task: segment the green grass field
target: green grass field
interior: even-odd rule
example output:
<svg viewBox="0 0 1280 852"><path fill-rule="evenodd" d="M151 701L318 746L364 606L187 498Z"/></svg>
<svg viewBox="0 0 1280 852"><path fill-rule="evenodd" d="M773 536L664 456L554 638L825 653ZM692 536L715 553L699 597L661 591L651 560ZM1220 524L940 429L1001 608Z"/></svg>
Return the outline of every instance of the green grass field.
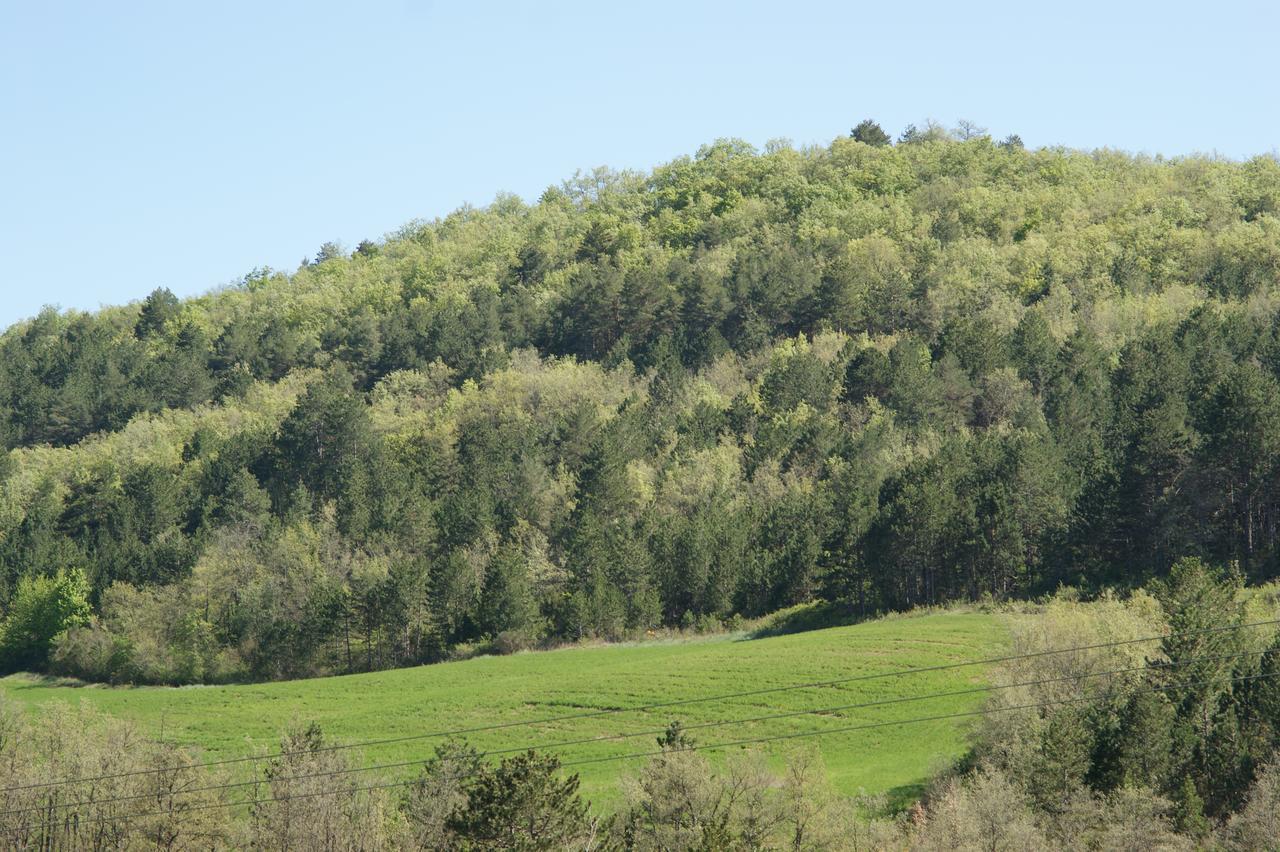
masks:
<svg viewBox="0 0 1280 852"><path fill-rule="evenodd" d="M164 688L121 688L56 685L24 674L0 679L0 692L35 709L52 701L85 701L116 717L135 721L150 735L197 747L205 759L232 757L275 746L280 732L292 723L319 722L328 738L344 742L395 737L856 676L977 659L1001 652L1007 633L996 616L972 613L943 613L899 618L760 639L725 636L644 644L569 648L351 676L245 686ZM633 732L652 732L629 739L600 741L556 750L565 762L654 750L656 733L675 718L688 725L964 689L983 683L983 669L965 668L582 719L474 733L467 738L478 748L493 750ZM785 741L768 746L775 758L805 742L817 743L836 787L844 792L889 793L895 800L914 791L932 772L963 752L969 720L948 720ZM980 706L981 693L857 710L824 713L692 731L699 744L823 730L860 724L963 712ZM619 775L640 765L633 759L580 765L584 791L597 802L614 799ZM426 758L438 740L423 739L359 750L360 760L382 763Z"/></svg>

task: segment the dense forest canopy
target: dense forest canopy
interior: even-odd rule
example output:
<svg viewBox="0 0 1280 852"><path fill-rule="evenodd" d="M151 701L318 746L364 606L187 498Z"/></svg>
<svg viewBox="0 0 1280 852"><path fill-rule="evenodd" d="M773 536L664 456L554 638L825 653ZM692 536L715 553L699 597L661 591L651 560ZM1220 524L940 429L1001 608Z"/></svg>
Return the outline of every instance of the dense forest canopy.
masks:
<svg viewBox="0 0 1280 852"><path fill-rule="evenodd" d="M46 311L0 336L0 605L6 614L0 664L112 680L183 682L289 677L430 661L462 642L514 649L551 639L624 636L658 626L701 627L820 598L862 614L959 599L1029 595L1070 583L1087 591L1140 585L1192 555L1262 580L1277 572L1280 493L1280 162L1145 158L1112 151L1025 150L1019 141L912 129L896 145L864 125L825 148L721 141L645 174L593 171L549 190L532 206L510 196L346 250L330 243L292 274L257 269L237 285L182 302L161 288L139 303L90 313Z"/></svg>

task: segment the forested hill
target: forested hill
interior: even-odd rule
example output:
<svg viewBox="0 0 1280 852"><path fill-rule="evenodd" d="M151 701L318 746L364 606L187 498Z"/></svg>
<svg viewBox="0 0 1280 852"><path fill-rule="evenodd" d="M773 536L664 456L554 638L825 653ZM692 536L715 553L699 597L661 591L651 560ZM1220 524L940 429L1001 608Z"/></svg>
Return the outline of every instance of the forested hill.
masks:
<svg viewBox="0 0 1280 852"><path fill-rule="evenodd" d="M508 196L346 251L330 243L293 273L257 270L235 286L184 302L159 289L140 303L92 314L45 312L0 338L0 462L1 669L48 669L95 679L173 682L298 676L437 660L460 642L522 648L546 639L628 636L659 625L701 627L822 597L863 613L962 598L1027 595L1068 582L1088 590L1141 583L1184 555L1199 555L1257 579L1276 576L1280 449L1280 166L1274 158L1169 160L953 139L932 130L892 145L866 133L813 149L720 142L642 175L596 171L549 190L533 206Z"/></svg>

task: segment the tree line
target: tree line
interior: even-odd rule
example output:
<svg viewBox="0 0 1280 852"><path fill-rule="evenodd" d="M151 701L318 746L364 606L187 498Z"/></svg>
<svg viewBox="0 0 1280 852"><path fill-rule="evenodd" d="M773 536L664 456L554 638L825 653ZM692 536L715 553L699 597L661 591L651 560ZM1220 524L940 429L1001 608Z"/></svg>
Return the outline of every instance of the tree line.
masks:
<svg viewBox="0 0 1280 852"><path fill-rule="evenodd" d="M1187 555L1230 566L1255 582L1276 576L1280 400L1276 289L1280 274L1280 168L1274 160L1158 159L996 143L971 128L962 140L931 126L890 144L863 131L819 149L720 142L643 175L599 170L550 189L533 205L508 196L346 251L330 243L291 275L260 269L233 286L185 302L160 289L140 303L88 314L47 312L0 335L0 550L0 668L53 670L96 680L175 683L296 677L439 660L461 648L516 649L589 637L621 638L657 628L707 629L817 599L857 616L960 599L1024 597L1069 584L1088 592L1141 586Z"/></svg>

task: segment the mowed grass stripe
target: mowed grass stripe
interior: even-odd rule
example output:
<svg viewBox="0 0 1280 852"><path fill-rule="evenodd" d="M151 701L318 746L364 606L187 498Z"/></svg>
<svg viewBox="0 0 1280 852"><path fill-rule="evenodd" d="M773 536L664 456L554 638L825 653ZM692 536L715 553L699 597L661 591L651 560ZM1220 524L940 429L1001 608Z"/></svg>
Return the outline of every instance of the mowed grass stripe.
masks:
<svg viewBox="0 0 1280 852"><path fill-rule="evenodd" d="M680 642L569 648L359 675L246 686L164 688L68 687L18 675L0 680L0 692L36 708L52 701L85 701L116 717L135 721L149 734L199 748L205 760L232 757L278 747L279 732L294 723L320 722L328 739L343 742L386 738L644 704L954 663L1003 653L1008 637L997 617L976 613L945 613L883 620L856 625L753 640L717 637ZM947 692L984 683L987 674L980 666L836 685L481 732L468 736L477 749L498 749L659 729L675 718L691 726L756 715ZM837 734L816 739L834 783L843 792L907 792L943 763L963 753L968 720L958 720ZM984 697L976 693L873 708L732 725L694 732L700 743L768 736L978 709ZM598 802L615 798L617 776L634 768L619 762L582 766L583 789ZM437 740L420 740L366 748L353 758L371 763L427 759ZM605 740L558 750L566 760L628 754L645 748L633 740ZM797 744L780 744L770 751L780 755Z"/></svg>

